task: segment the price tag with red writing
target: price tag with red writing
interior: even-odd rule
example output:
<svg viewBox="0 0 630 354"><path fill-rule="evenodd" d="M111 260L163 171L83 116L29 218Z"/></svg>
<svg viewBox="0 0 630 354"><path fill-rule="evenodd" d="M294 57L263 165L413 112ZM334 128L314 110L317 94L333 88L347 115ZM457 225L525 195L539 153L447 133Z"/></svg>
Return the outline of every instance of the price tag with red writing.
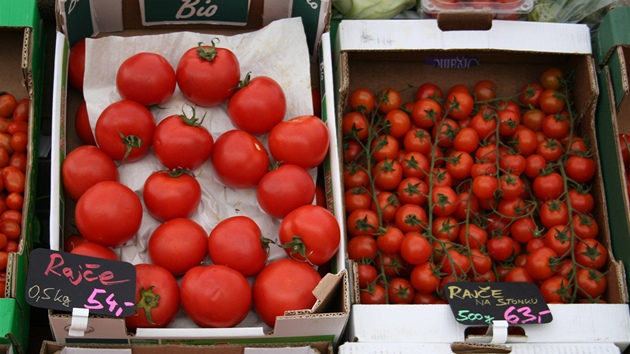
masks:
<svg viewBox="0 0 630 354"><path fill-rule="evenodd" d="M27 283L25 296L28 303L33 306L43 308L71 312L73 308L84 308L89 309L91 313L119 317L126 317L132 315L135 311L135 267L127 262L109 260L38 248L31 252L30 262L27 277Z"/></svg>
<svg viewBox="0 0 630 354"><path fill-rule="evenodd" d="M482 283L476 282L449 282L444 288L446 298L457 321L467 325L490 325L495 320L504 320L513 325L519 324L548 323L554 318L537 286L531 283L493 282Z"/></svg>

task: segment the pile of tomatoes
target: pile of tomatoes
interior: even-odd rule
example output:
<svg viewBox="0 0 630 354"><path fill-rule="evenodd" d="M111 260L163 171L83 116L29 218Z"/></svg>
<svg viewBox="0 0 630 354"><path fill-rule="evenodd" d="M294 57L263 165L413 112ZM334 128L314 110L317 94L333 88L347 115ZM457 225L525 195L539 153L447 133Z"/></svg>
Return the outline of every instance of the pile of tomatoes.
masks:
<svg viewBox="0 0 630 354"><path fill-rule="evenodd" d="M65 195L75 204L74 215L77 234L65 239L65 250L72 253L118 260L126 245L136 242L145 255L132 257L136 268L136 313L125 320L130 331L142 327L165 327L172 323L181 306L191 321L199 327L233 327L242 322L254 308L261 321L271 327L284 311L310 309L316 300L312 292L322 278L316 267L326 264L336 253L341 237L340 225L326 208L315 203L316 187L312 173L323 161L328 151L329 139L326 124L313 114L286 118L287 104L282 87L271 77L242 74L239 59L230 49L218 46L219 40L213 39L211 43L190 47L174 66L158 53L140 52L126 59L117 70L116 87L121 99L108 105L99 115L95 125L90 125L85 101L76 115L76 132L84 143L66 155L61 171ZM268 223L278 227L277 235L262 235L262 226L246 213L247 209L236 209L230 217L220 219L217 213L201 214L200 210L213 210L219 199L241 190L245 192L229 198L251 197L268 217ZM203 123L207 117L195 115L198 107L224 107L234 128L214 137ZM85 51L85 41L80 41L71 48L69 80L72 86L81 91ZM125 184L120 172L123 167L130 171L138 161L155 169L136 190ZM189 105L182 113L157 119L149 108L168 105L177 87ZM213 186L204 185L196 176L211 173ZM285 257L270 261L270 247L276 247ZM136 237L142 227L151 230L148 240ZM259 139L264 136L267 146ZM137 185L138 174L132 182Z"/></svg>
<svg viewBox="0 0 630 354"><path fill-rule="evenodd" d="M25 180L27 160L27 150L29 139L28 133L29 123L29 105L30 101L26 98L17 100L12 93L0 93L0 221L0 297L5 297L6 281L6 270L8 263L9 253L17 252L19 247L19 240L22 233L22 211L24 202Z"/></svg>
<svg viewBox="0 0 630 354"><path fill-rule="evenodd" d="M570 75L554 66L541 73L540 77L524 83L521 91L499 94L501 87L489 79L476 82L473 87L457 84L444 90L435 84L425 83L418 87L413 100L404 103L401 91L390 87L374 93L364 88L353 89L348 98L349 109L342 119L346 224L348 257L357 263L357 276L361 303L445 303L442 290L446 283L454 281L492 282L529 282L537 284L547 303L603 302L608 283L604 272L609 253L599 239L598 221L593 217L594 199L589 190L596 172L596 163L588 142L580 137L571 101Z"/></svg>

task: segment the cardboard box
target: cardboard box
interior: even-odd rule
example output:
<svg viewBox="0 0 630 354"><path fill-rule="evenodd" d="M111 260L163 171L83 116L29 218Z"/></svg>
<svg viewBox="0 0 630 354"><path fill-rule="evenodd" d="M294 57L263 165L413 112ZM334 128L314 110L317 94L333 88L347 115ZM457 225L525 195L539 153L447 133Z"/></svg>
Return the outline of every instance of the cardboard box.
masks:
<svg viewBox="0 0 630 354"><path fill-rule="evenodd" d="M621 146L618 140L618 134L630 134L630 112L629 85L630 68L627 61L630 57L630 37L628 33L627 24L630 17L630 8L624 7L619 7L610 11L602 21L594 38L594 53L598 61L600 68L598 75L600 92L597 108L596 130L599 144L601 165L605 167L603 172L611 231L612 247L614 255L622 261L626 267L627 281L630 281L628 266L630 262L630 253L626 250L630 249L630 222L628 216L630 212L630 200L628 196L628 188L626 184L626 173L621 154Z"/></svg>
<svg viewBox="0 0 630 354"><path fill-rule="evenodd" d="M74 131L74 117L82 97L79 92L68 86L66 81L68 53L71 44L86 36L102 39L120 38L124 40L160 34L165 36L179 32L232 36L253 32L274 19L295 16L304 4L298 1L251 1L245 21L236 25L197 23L186 24L166 22L162 24L150 25L142 22L141 15L144 1L134 0L80 3L65 1L58 2L59 17L56 47L53 107L51 194L60 197L51 201L50 238L51 248L58 250L63 244L63 237L70 232L73 206L63 195L59 172L64 156L80 143ZM88 342L164 344L170 343L205 344L236 342L247 343L290 341L311 342L315 340L324 340L337 343L346 324L350 307L348 277L343 265L343 244L336 258L331 262L330 271L316 290L318 300L313 309L292 313L278 319L275 328L268 329L263 326L244 326L232 328L198 328L188 322L183 325L162 329L140 328L133 334L127 332L123 319L95 316L90 316L86 319L85 334L81 337L72 337L67 334L73 318L71 314L49 311L50 324L55 340L62 343L84 343ZM307 12L302 19L306 30L318 33L324 28L330 8L329 1L310 1ZM316 62L304 64L311 65L315 80L319 81L319 70ZM338 183L328 173L329 184ZM154 7L166 12L170 7ZM327 124L335 124L335 119L326 121ZM92 22L86 22L85 18L93 18ZM313 45L319 45L319 36ZM329 188L329 198L334 198ZM335 215L341 221L342 215ZM335 132L335 126L329 130Z"/></svg>
<svg viewBox="0 0 630 354"><path fill-rule="evenodd" d="M340 346L338 354L353 354L357 353L366 354L383 354L392 353L401 354L424 353L442 354L463 353L471 353L480 352L484 349L495 349L494 353L528 354L532 353L543 354L568 353L586 353L611 354L620 353L619 348L613 344L607 343L575 344L560 344L556 343L538 344L526 343L528 344L514 343L507 345L481 345L473 346L465 344L454 346L450 344L426 343L356 343L348 342ZM455 351L459 349L463 351Z"/></svg>
<svg viewBox="0 0 630 354"><path fill-rule="evenodd" d="M14 351L25 350L28 344L28 338L30 309L24 298L28 257L34 235L39 232L34 210L35 206L37 179L37 158L41 109L45 43L41 20L35 0L19 1L2 1L0 17L0 43L4 49L0 55L1 68L0 73L1 91L12 93L19 100L26 98L30 99L29 112L29 140L27 151L26 189L24 193L23 218L21 226L22 235L20 239L18 252L9 254L7 269L6 291L0 301L0 345L15 346Z"/></svg>
<svg viewBox="0 0 630 354"><path fill-rule="evenodd" d="M297 343L278 343L262 345L231 344L209 345L192 346L175 344L173 345L155 346L141 345L103 345L95 344L73 345L57 343L49 341L44 341L41 347L40 354L76 354L80 353L101 354L135 354L154 353L173 354L177 353L188 354L198 354L202 353L219 354L260 354L271 353L294 354L332 354L333 350L330 342Z"/></svg>
<svg viewBox="0 0 630 354"><path fill-rule="evenodd" d="M445 89L457 84L471 86L481 79L493 80L506 95L520 90L524 83L537 79L542 71L550 66L557 66L566 71L574 71L576 80L573 94L579 125L578 131L583 138L590 139L596 157L595 111L598 89L588 27L581 25L508 21L493 21L491 30L442 31L434 20L412 21L340 21L335 48L337 111L338 120L348 111L347 102L349 93L356 88L363 87L375 92L387 87L406 87L431 82ZM609 288L606 297L608 304L549 304L554 320L549 324L513 326L509 327L520 332L516 335L505 333L504 343L525 342L529 344L566 343L612 343L624 350L630 343L628 297L623 265L612 257L603 179L600 165L591 188L598 207L593 212L600 227L600 240L605 243L610 255L606 269ZM456 321L448 305L363 305L359 303L358 290L356 285L353 289L353 304L347 334L349 341L373 343L448 343L473 340L489 340L476 337L469 327L462 325ZM415 90L406 90L403 102L411 99ZM355 264L349 261L349 270L352 278Z"/></svg>

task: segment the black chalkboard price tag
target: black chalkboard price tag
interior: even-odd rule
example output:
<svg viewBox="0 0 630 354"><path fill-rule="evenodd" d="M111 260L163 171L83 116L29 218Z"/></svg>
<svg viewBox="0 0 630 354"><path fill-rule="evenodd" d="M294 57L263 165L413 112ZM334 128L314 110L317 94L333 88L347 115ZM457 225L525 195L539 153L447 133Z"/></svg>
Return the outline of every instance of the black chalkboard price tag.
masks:
<svg viewBox="0 0 630 354"><path fill-rule="evenodd" d="M114 261L39 248L33 250L30 257L25 298L29 304L36 307L71 312L73 308L84 308L89 309L91 313L119 317L126 317L132 315L135 311L135 267L128 262Z"/></svg>
<svg viewBox="0 0 630 354"><path fill-rule="evenodd" d="M471 325L490 325L496 320L504 320L513 325L519 324L548 323L554 318L537 286L531 283L501 282L489 282L485 283L473 282L449 282L444 288L445 296L457 321L462 324Z"/></svg>

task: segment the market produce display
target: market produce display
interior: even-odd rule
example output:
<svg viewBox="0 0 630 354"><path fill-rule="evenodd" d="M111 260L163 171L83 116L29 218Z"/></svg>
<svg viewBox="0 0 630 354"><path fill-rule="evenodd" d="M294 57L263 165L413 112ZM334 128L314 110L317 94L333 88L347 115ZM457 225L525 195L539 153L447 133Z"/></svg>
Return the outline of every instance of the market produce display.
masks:
<svg viewBox="0 0 630 354"><path fill-rule="evenodd" d="M317 169L329 152L328 128L313 112L308 53L304 43L295 45L284 60L271 59L281 73L263 63L252 52L249 36L190 35L195 40L183 44L176 33L159 39L149 36L142 38L164 44L160 53L134 48L105 69L110 74L104 82L90 79L89 72L100 68L89 55L124 39L118 38L88 39L74 45L70 52L88 62L80 63L71 60L69 77L85 77L80 83L69 82L86 97L76 116L75 132L83 144L69 152L62 166L62 182L68 198L76 203L65 250L74 253L132 262L137 270L137 313L126 319L129 330L145 327L231 327L241 325L274 325L275 317L291 310L309 310L317 301L311 293L322 277L317 268L335 257L341 238L341 228L332 213L315 202ZM287 20L258 31L263 40L266 32L294 26L300 22ZM168 44L176 42L186 49L178 53ZM104 87L108 95L95 94ZM307 57L303 63L292 58ZM272 53L276 48L264 48Z"/></svg>
<svg viewBox="0 0 630 354"><path fill-rule="evenodd" d="M460 83L443 89L429 82L416 87L413 101L403 103L401 91L390 87L373 93L361 87L352 91L348 99L348 111L342 118L345 200L349 258L357 262L360 303L446 303L442 289L446 283L456 281L495 282L529 282L537 284L547 303L602 302L608 283L604 275L608 252L599 239L598 225L592 213L595 207L589 188L596 171L596 165L587 140L580 138L571 96L572 74L551 66L530 82L523 82L520 92L504 92L491 80L481 80L469 87Z"/></svg>
<svg viewBox="0 0 630 354"><path fill-rule="evenodd" d="M10 253L18 251L20 238L22 234L22 209L24 201L27 148L29 140L28 130L29 118L29 98L18 99L11 93L3 91L0 95L0 208L0 297L5 297L6 277L6 271Z"/></svg>

